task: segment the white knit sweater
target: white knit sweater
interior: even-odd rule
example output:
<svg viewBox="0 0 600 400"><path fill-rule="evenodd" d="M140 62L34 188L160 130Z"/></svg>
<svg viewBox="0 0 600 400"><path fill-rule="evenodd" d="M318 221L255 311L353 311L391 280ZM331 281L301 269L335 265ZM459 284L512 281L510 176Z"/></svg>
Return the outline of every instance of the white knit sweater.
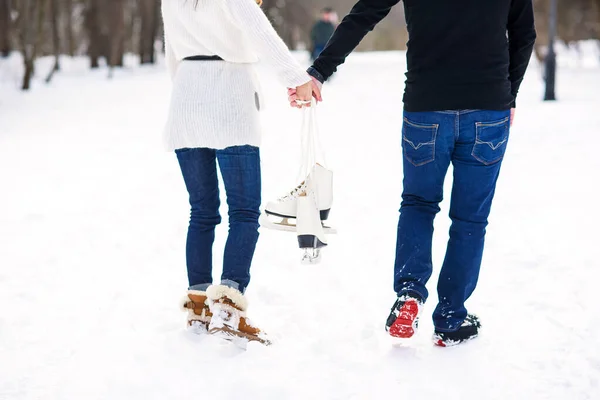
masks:
<svg viewBox="0 0 600 400"><path fill-rule="evenodd" d="M282 84L288 87L296 87L310 81L310 77L292 56L260 8L254 0L199 0L197 6L195 0L162 0L162 11L165 29L166 59L168 69L173 79L173 90L168 120L165 132L165 139L168 150L189 147L205 147L218 149L247 144L256 146L260 144L260 126L258 112L263 102L253 65L260 60L269 64ZM198 55L218 55L225 61L181 61L187 57Z"/></svg>

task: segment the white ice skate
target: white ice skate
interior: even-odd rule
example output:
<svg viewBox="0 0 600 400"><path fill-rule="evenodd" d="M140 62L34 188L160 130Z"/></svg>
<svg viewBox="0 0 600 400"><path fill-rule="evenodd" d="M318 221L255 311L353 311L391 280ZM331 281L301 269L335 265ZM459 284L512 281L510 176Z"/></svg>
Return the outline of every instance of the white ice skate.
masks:
<svg viewBox="0 0 600 400"><path fill-rule="evenodd" d="M302 264L314 264L320 262L321 256L321 249L327 245L327 240L320 216L320 210L318 206L318 199L311 183L311 180L307 179L306 190L299 194L297 201L297 224L296 229L299 246L303 251Z"/></svg>
<svg viewBox="0 0 600 400"><path fill-rule="evenodd" d="M330 212L333 200L333 172L316 163L307 177L301 184L284 196L275 201L269 202L265 209L265 215L261 215L261 225L271 229L293 232L297 232L298 198L306 192L308 180L312 181L318 198L317 201L320 220L326 233L336 234L336 230L327 226L322 222L327 220Z"/></svg>

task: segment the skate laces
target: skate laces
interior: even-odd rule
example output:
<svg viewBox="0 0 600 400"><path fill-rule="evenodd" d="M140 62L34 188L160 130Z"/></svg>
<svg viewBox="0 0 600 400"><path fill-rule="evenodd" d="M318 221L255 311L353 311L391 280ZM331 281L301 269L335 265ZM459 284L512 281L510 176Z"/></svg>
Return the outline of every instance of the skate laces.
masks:
<svg viewBox="0 0 600 400"><path fill-rule="evenodd" d="M300 132L301 158L301 165L298 176L301 179L309 175L316 164L327 165L322 144L321 145L319 130L317 122L317 102L313 100L311 106L303 109L302 119Z"/></svg>
<svg viewBox="0 0 600 400"><path fill-rule="evenodd" d="M306 191L306 182L304 181L293 190L287 194L283 196L278 199L280 202L286 201L290 199L294 199L298 197L302 193Z"/></svg>

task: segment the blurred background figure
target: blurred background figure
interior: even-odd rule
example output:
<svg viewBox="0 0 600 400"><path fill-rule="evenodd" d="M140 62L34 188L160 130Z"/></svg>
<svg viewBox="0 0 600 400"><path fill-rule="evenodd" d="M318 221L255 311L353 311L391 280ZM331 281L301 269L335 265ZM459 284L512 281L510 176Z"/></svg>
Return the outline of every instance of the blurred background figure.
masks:
<svg viewBox="0 0 600 400"><path fill-rule="evenodd" d="M326 7L321 10L320 18L312 27L310 36L311 42L311 60L314 61L322 51L335 30L338 19L338 17L332 8Z"/></svg>

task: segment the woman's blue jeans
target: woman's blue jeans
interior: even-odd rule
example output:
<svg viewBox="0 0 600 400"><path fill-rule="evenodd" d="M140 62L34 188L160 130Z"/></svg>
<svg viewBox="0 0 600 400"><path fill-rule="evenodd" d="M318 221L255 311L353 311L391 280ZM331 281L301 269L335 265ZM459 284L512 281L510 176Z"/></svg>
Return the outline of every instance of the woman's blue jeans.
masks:
<svg viewBox="0 0 600 400"><path fill-rule="evenodd" d="M224 252L221 283L244 292L250 280L250 269L258 237L261 196L261 182L260 155L258 147L244 145L231 147L221 150L202 148L188 148L175 150L189 195L191 214L187 238L186 253L189 289L206 290L212 283L212 254L215 235L215 227L222 221L219 213L220 201L217 167L218 163L224 183L228 207L229 223L229 233Z"/></svg>

